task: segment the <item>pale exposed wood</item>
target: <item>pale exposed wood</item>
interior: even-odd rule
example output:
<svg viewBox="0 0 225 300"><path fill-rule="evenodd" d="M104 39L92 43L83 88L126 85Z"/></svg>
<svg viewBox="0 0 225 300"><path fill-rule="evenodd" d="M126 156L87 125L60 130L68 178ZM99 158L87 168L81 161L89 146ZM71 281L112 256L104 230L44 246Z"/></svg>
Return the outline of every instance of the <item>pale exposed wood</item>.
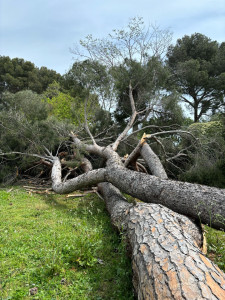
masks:
<svg viewBox="0 0 225 300"><path fill-rule="evenodd" d="M69 194L65 197L68 198L83 197L87 195L88 194L92 193L96 193L96 190L90 190L86 191L81 194L82 193L76 194Z"/></svg>
<svg viewBox="0 0 225 300"><path fill-rule="evenodd" d="M30 193L41 194L55 194L55 193L48 190L41 190L43 191L31 189L26 189L26 190L30 195Z"/></svg>
<svg viewBox="0 0 225 300"><path fill-rule="evenodd" d="M84 194L70 194L66 196L66 198L70 198L83 197L86 195Z"/></svg>
<svg viewBox="0 0 225 300"><path fill-rule="evenodd" d="M162 179L168 179L168 177L165 171L159 158L158 157L151 148L146 142L144 142L140 150L140 153L142 157L146 163L150 170L152 174Z"/></svg>
<svg viewBox="0 0 225 300"><path fill-rule="evenodd" d="M46 189L46 187L38 186L33 186L26 185L22 186L26 189L26 188L30 189L43 190L48 190L49 191L53 189L51 188Z"/></svg>

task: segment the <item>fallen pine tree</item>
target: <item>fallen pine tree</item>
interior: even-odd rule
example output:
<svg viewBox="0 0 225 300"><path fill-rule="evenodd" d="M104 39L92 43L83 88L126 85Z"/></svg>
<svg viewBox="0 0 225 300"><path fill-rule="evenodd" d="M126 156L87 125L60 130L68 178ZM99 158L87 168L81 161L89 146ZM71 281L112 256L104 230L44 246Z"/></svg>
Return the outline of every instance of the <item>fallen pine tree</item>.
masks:
<svg viewBox="0 0 225 300"><path fill-rule="evenodd" d="M79 157L80 174L74 165L63 178L62 172L66 162L59 154L59 148L55 156L46 147L38 145L37 149L43 152L38 154L29 154L42 160L51 169L52 187L54 192L64 194L72 193L77 190L97 185L100 192L106 203L113 225L126 235L132 261L134 289L138 299L221 299L225 299L225 274L207 258L201 251L203 242L201 224L206 224L218 229L225 229L225 191L221 189L168 179L167 175L158 157L145 141L162 134L171 135L191 134L186 131L177 130L161 131L143 137L132 152L123 160L118 153L118 146L131 135L138 132L138 125L143 130L143 123L156 113L168 115L164 108L160 111L154 106L160 93L165 86L159 84L163 70L161 63L160 56L167 46L168 34L162 31L143 32L141 19L135 19L128 26L129 30L115 31L111 40L96 40L89 36L81 44L87 51L83 56L85 60L74 65L72 81L76 80L85 86L88 95L85 102L84 126L88 142L81 141L76 134L70 134L71 144L66 144L65 150L81 152L85 155ZM95 102L88 106L92 110L100 104L94 101L99 96L106 98L106 105L110 98L109 94L113 89L117 86L118 99L123 102L119 108L125 113L124 130L115 138L110 140L108 145L102 145L102 141L98 142L91 132L88 125L95 121L88 121L88 115L87 110L89 97ZM87 158L93 155L102 159L101 167L92 169L92 165ZM128 203L121 193L121 191L142 201L136 205ZM102 117L110 115L103 104ZM144 160L145 166L137 160L140 156ZM3 131L7 129L7 125L2 124ZM179 153L175 156L184 155L184 151ZM57 129L53 128L53 133L58 133ZM139 112L135 107L139 103ZM107 130L97 136L103 136ZM29 141L33 145L33 141L29 137ZM10 152L16 154L23 154L19 152ZM130 116L129 121L127 111Z"/></svg>
<svg viewBox="0 0 225 300"><path fill-rule="evenodd" d="M168 179L165 171L158 157L152 150L146 141L149 136L144 135L136 147L125 160L118 155L117 150L120 143L127 135L133 124L136 114L132 93L130 93L130 99L133 104L133 113L126 127L113 143L105 147L98 145L86 125L86 129L93 143L83 143L74 133L70 134L73 149L84 152L86 156L93 155L100 157L103 161L102 167L93 170L90 161L82 155L80 162L82 174L70 179L67 175L62 180L62 166L65 162L59 155L55 156L45 147L43 154L29 154L47 162L51 169L52 188L55 193L68 194L80 189L98 185L98 189L105 201L112 220L113 225L126 235L130 254L132 258L133 282L135 293L139 299L225 299L225 274L216 266L201 252L203 241L200 223L207 224L218 229L225 229L225 194L224 190L196 184L176 181ZM140 155L144 161L151 174L128 169L129 165L136 165ZM120 192L128 194L142 201L134 205L127 202ZM184 132L174 131L179 135ZM143 167L142 171L147 168Z"/></svg>
<svg viewBox="0 0 225 300"><path fill-rule="evenodd" d="M145 141L141 142L140 152L141 156L141 147L145 146L145 153L142 157L147 157L146 163L150 166L153 161L151 168L153 173L162 174L163 179L156 176L140 173L126 169L112 146L105 148L94 145L87 145L81 142L76 136L72 136L75 145L91 153L100 154L106 161L106 167L95 170L92 170L91 164L87 162L86 173L65 182L61 181L61 167L60 160L56 157L52 157L53 163L52 174L53 190L58 193L68 193L80 188L97 184L104 199L112 220L113 225L126 234L132 260L133 276L133 285L138 299L223 299L225 295L225 274L204 255L201 251L203 244L202 233L199 220L216 228L225 228L222 219L225 214L225 194L223 190L199 185L167 180L165 171L157 157ZM150 204L144 203L131 204L121 195L120 190ZM148 151L150 155L146 155Z"/></svg>

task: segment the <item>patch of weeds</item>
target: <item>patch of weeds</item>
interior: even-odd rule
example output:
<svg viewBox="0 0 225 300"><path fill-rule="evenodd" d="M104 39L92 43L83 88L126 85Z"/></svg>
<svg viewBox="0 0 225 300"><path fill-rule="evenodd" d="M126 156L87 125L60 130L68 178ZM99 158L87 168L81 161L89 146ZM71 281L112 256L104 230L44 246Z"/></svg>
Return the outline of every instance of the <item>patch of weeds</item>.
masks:
<svg viewBox="0 0 225 300"><path fill-rule="evenodd" d="M225 272L225 232L223 231L216 230L207 226L205 226L205 228L207 243L208 252L207 256L218 265L219 268Z"/></svg>
<svg viewBox="0 0 225 300"><path fill-rule="evenodd" d="M112 230L110 219L105 210L104 203L93 194L85 196L84 198L68 199L64 196L58 195L30 195L20 188L0 189L0 209L1 213L0 224L0 299L37 299L41 300L64 299L84 300L89 299L118 299L125 300L133 299L131 279L131 264L126 255L125 247L119 236ZM30 293L35 290L35 294Z"/></svg>

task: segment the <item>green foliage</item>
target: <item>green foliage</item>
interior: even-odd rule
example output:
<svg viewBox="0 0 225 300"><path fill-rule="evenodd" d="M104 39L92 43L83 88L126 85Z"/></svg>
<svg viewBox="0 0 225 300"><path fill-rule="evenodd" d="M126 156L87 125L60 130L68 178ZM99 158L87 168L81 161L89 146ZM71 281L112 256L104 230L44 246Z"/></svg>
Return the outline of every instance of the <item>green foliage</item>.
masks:
<svg viewBox="0 0 225 300"><path fill-rule="evenodd" d="M71 96L74 97L79 96L83 99L86 95L85 85L79 77L79 74L81 74L80 69L80 64L78 63L74 63L70 70L65 74L63 76L63 83L62 83L64 90L68 91Z"/></svg>
<svg viewBox="0 0 225 300"><path fill-rule="evenodd" d="M24 116L27 120L32 122L33 123L36 121L40 121L46 119L48 115L48 108L46 104L42 101L42 96L35 93L30 90L25 90L27 91L21 91L15 94L7 92L2 95L1 104L1 108L5 111L11 110L16 113L19 113Z"/></svg>
<svg viewBox="0 0 225 300"><path fill-rule="evenodd" d="M108 124L110 118L110 114L99 109L98 100L95 95L90 95L86 106L80 99L75 99L68 94L61 92L59 84L55 82L47 90L44 96L37 94L29 90L25 91L21 91L15 94L7 92L3 94L0 104L0 121L0 151L4 153L13 152L11 151L26 153L44 155L46 147L55 154L59 146L69 139L69 132L76 131L78 126L82 127L85 119L84 114L85 108L87 112L88 125L96 134L102 130L102 126L104 122ZM15 177L15 174L23 172L40 159L30 157L12 154L1 159L0 177L0 181L8 182L6 181ZM36 170L40 173L40 167L31 170L34 175ZM47 94L50 98L45 98ZM97 113L97 120L95 117Z"/></svg>
<svg viewBox="0 0 225 300"><path fill-rule="evenodd" d="M104 203L93 195L86 195L85 198L67 199L66 196L52 195L41 196L28 194L22 190L15 188L0 190L0 210L4 212L0 220L0 279L0 294L3 299L71 299L77 300L84 299L122 299L126 300L133 299L131 279L131 269L130 262L125 253L125 247L115 232L112 231L110 220L104 208ZM28 290L37 286L38 293L31 297Z"/></svg>
<svg viewBox="0 0 225 300"><path fill-rule="evenodd" d="M216 120L218 121L214 121L203 123L195 123L189 126L189 130L198 138L198 142L195 148L191 149L188 154L191 159L191 161L187 167L187 170L180 177L180 179L190 182L193 182L223 188L225 187L225 161L224 157L225 153L225 142L223 134L225 129L224 125L221 120Z"/></svg>
<svg viewBox="0 0 225 300"><path fill-rule="evenodd" d="M38 75L38 81L41 85L41 88L40 93L42 93L46 90L48 86L54 82L62 82L62 77L60 74L53 70L49 69L46 67L42 67L37 71ZM31 88L30 88L30 89L34 90Z"/></svg>
<svg viewBox="0 0 225 300"><path fill-rule="evenodd" d="M225 188L225 161L221 159L213 163L210 161L208 156L203 157L197 156L196 155L195 160L196 160L193 166L187 171L182 175L181 174L180 179L184 180L184 181L202 184L210 186L213 186L221 188Z"/></svg>
<svg viewBox="0 0 225 300"><path fill-rule="evenodd" d="M221 121L209 121L211 122L199 123L194 123L189 126L189 130L192 132L198 137L204 136L209 137L222 136L222 133L224 129Z"/></svg>
<svg viewBox="0 0 225 300"><path fill-rule="evenodd" d="M114 133L109 130L109 129L113 124L113 119L112 121L111 113L106 110L101 109L97 109L95 115L95 120L92 125L91 128L93 136L94 135L98 135L98 133L103 133L104 135L104 130L108 130L112 134ZM108 132L106 131L105 131L106 133ZM109 140L108 141L109 143Z"/></svg>
<svg viewBox="0 0 225 300"><path fill-rule="evenodd" d="M181 62L185 62L189 60L190 59L197 59L195 60L206 62L211 60L216 57L218 47L218 43L216 41L212 41L207 37L202 34L198 33L196 33L189 36L185 35L182 39L178 39L176 45L174 46L170 46L168 50L168 56L169 62L172 66L176 65L178 61Z"/></svg>
<svg viewBox="0 0 225 300"><path fill-rule="evenodd" d="M117 104L117 108L115 112L115 118L120 122L126 118L131 115L131 107L129 97L129 83L131 82L133 89L133 96L137 110L143 110L148 109L153 112L155 106L158 106L158 110L160 110L163 115L163 109L161 107L163 95L160 91L165 87L166 82L168 74L167 69L164 67L162 62L159 57L152 57L144 64L135 60L125 59L123 63L120 64L120 66L112 68L111 72L113 76L115 81L115 85L116 93L118 100ZM146 111L138 115L140 120L146 115Z"/></svg>
<svg viewBox="0 0 225 300"><path fill-rule="evenodd" d="M189 106L194 112L194 121L197 122L202 116L208 112L215 113L224 103L224 91L225 87L224 74L224 68L221 68L220 64L224 65L224 47L219 45L216 41L212 41L204 35L197 33L190 36L185 36L181 39L178 39L176 45L169 47L167 55L168 59L168 64L173 75L171 79L172 88L176 88L182 95L181 100Z"/></svg>
<svg viewBox="0 0 225 300"><path fill-rule="evenodd" d="M7 93L3 95L4 108L0 111L1 117L1 121L2 127L0 127L1 140L1 144L4 149L15 151L22 151L29 149L32 151L38 151L38 146L36 149L36 145L44 145L52 150L60 141L60 140L67 130L74 128L73 126L59 121L53 117L48 117L49 113L46 103L42 101L42 97L31 91L22 91L15 94Z"/></svg>
<svg viewBox="0 0 225 300"><path fill-rule="evenodd" d="M52 99L53 97L57 97L62 90L61 86L58 82L54 81L53 83L49 84L47 88L44 93L43 93L46 98Z"/></svg>
<svg viewBox="0 0 225 300"><path fill-rule="evenodd" d="M3 93L2 104L0 112L0 148L1 152L6 153L14 151L23 153L44 154L44 146L55 153L59 145L64 141L68 139L68 132L75 130L75 126L66 121L60 121L53 116L49 117L48 105L42 101L42 97L31 91L22 91L15 94L9 93ZM23 156L19 156L14 154L1 159L0 177L0 181L5 181L10 175L10 173L15 174L19 168L19 173L39 159Z"/></svg>
<svg viewBox="0 0 225 300"><path fill-rule="evenodd" d="M60 81L62 76L53 70L50 70L45 67L38 68L32 63L23 59L19 58L14 58L12 59L7 56L0 56L0 94L3 92L8 91L12 93L15 93L19 91L29 89L33 91L38 93L42 93L46 89L48 85L55 80Z"/></svg>
<svg viewBox="0 0 225 300"><path fill-rule="evenodd" d="M107 129L112 124L111 115L107 110L110 106L110 99L111 95L110 88L110 77L104 65L95 60L83 60L85 61L75 62L72 67L64 76L63 86L67 93L68 98L68 94L73 97L66 101L59 99L59 94L50 101L48 100L49 103L53 104L58 111L61 108L58 102L65 108L67 107L67 118L77 125L81 128L85 122L85 111L87 116L87 123L93 134L97 134ZM57 116L59 117L59 113L55 111ZM60 113L60 117L64 115L64 113Z"/></svg>
<svg viewBox="0 0 225 300"><path fill-rule="evenodd" d="M160 110L156 112L151 116L150 120L143 123L143 126L146 126L152 124L152 125L163 126L175 125L176 127L184 125L186 121L181 107L179 104L178 96L175 92L168 95L166 95L161 98L160 105Z"/></svg>
<svg viewBox="0 0 225 300"><path fill-rule="evenodd" d="M219 267L219 268L225 272L225 234L223 231L219 231L211 228L207 226L205 226L205 230L207 242L207 249L208 251L207 256L216 263Z"/></svg>
<svg viewBox="0 0 225 300"><path fill-rule="evenodd" d="M44 98L45 102L49 103L50 115L54 115L59 120L67 120L71 123L78 126L84 124L85 118L85 109L86 109L87 115L89 122L94 119L96 110L98 110L99 106L98 104L97 97L93 95L89 95L89 100L87 103L86 108L84 102L79 98L74 98L68 94L62 92L58 92L58 95L50 98Z"/></svg>
<svg viewBox="0 0 225 300"><path fill-rule="evenodd" d="M73 113L72 104L79 99L75 99L68 94L67 94L60 92L57 95L46 99L48 104L50 104L50 108L51 114L52 114L58 118L60 120L66 119L71 121L75 122L73 119Z"/></svg>

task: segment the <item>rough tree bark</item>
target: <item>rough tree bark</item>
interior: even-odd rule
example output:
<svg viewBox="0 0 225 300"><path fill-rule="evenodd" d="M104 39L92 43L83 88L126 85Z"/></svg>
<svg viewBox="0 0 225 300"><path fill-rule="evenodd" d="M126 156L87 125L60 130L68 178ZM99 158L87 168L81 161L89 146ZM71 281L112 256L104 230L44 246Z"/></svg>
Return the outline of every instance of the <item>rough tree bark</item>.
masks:
<svg viewBox="0 0 225 300"><path fill-rule="evenodd" d="M191 220L184 216L180 215L161 205L155 204L138 203L135 206L128 203L122 196L119 191L109 183L100 183L99 188L104 198L114 226L126 232L128 242L130 246L130 253L132 258L133 280L134 289L139 300L156 299L188 299L192 300L197 299L208 299L212 300L217 299L225 299L225 274L200 252L199 247L201 243L201 233L195 224Z"/></svg>

